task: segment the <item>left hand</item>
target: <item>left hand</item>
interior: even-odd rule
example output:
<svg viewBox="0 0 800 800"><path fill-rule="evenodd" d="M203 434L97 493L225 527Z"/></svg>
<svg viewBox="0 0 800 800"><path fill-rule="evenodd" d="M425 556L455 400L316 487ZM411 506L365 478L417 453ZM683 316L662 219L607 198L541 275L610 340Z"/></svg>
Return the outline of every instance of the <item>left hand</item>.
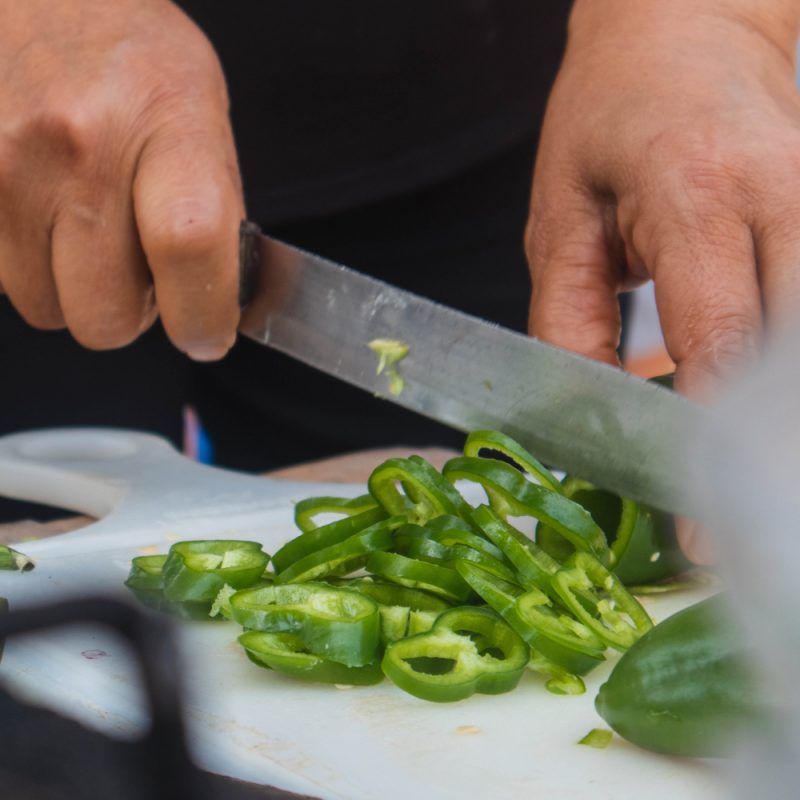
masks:
<svg viewBox="0 0 800 800"><path fill-rule="evenodd" d="M717 377L756 351L764 322L775 324L792 313L800 301L800 99L795 86L794 50L800 23L800 4L792 0L672 0L668 3L633 0L578 0L573 10L567 53L548 106L536 168L527 243L533 281L530 333L556 344L614 364L620 327L617 294L652 277L666 346L677 366L676 387L692 396L702 396Z"/></svg>

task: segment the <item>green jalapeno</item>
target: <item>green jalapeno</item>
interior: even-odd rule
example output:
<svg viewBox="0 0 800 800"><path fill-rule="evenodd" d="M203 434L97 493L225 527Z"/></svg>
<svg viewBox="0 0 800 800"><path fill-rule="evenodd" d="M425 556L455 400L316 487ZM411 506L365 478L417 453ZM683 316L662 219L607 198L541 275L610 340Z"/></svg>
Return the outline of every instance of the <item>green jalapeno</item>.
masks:
<svg viewBox="0 0 800 800"><path fill-rule="evenodd" d="M238 641L243 646L248 657L256 665L270 669L300 680L345 685L372 685L381 682L384 676L379 661L361 666L348 666L333 660L309 652L302 637L292 633L270 633L258 631L249 631L239 636Z"/></svg>
<svg viewBox="0 0 800 800"><path fill-rule="evenodd" d="M230 598L230 608L233 619L245 628L272 633L293 633L299 636L308 652L350 666L364 666L376 660L380 628L378 606L369 598L356 592L319 583L301 583L269 586L239 591Z"/></svg>
<svg viewBox="0 0 800 800"><path fill-rule="evenodd" d="M533 517L545 523L571 543L575 549L589 551L605 564L609 562L610 554L604 533L584 508L561 494L545 487L531 482L512 466L496 460L468 457L458 457L446 462L442 472L449 481L468 480L479 484L485 491L489 499L489 505L503 520L512 515Z"/></svg>
<svg viewBox="0 0 800 800"><path fill-rule="evenodd" d="M377 503L370 493L353 498L347 498L323 496L307 498L296 503L294 510L294 520L297 527L304 533L319 528L314 519L323 514L336 514L346 517L354 516L377 507Z"/></svg>
<svg viewBox="0 0 800 800"><path fill-rule="evenodd" d="M470 562L459 561L456 566L460 574L479 596L493 609L537 652L564 672L576 675L585 674L604 660L604 644L589 628L571 617L558 612L547 595L535 588L527 591L499 579L477 565Z"/></svg>
<svg viewBox="0 0 800 800"><path fill-rule="evenodd" d="M596 701L597 711L620 736L643 748L672 755L706 757L731 755L742 734L763 731L769 725L768 704L746 649L744 631L729 616L722 597L718 595L668 617L647 633L624 654L599 692Z"/></svg>
<svg viewBox="0 0 800 800"><path fill-rule="evenodd" d="M496 694L507 692L515 688L526 668L529 658L529 649L522 639L494 612L486 608L458 607L443 613L429 631L397 641L388 646L382 661L383 671L398 687L419 698L437 702L449 702L464 699L475 693Z"/></svg>

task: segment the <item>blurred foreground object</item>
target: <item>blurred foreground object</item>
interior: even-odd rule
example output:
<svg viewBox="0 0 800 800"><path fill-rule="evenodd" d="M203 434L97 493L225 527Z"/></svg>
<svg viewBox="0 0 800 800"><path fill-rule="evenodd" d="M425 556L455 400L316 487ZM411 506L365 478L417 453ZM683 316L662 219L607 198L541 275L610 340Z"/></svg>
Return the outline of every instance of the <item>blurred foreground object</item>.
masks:
<svg viewBox="0 0 800 800"><path fill-rule="evenodd" d="M768 347L758 367L730 387L716 407L712 423L698 439L697 450L691 460L696 469L691 482L697 504L706 511L703 523L717 541L732 611L744 625L765 690L784 714L768 738L753 730L749 741L743 743L745 755L737 784L739 796L794 797L800 780L800 595L797 590L797 564L800 557L800 495L797 491L797 477L800 472L800 375L797 362L800 330L794 329Z"/></svg>

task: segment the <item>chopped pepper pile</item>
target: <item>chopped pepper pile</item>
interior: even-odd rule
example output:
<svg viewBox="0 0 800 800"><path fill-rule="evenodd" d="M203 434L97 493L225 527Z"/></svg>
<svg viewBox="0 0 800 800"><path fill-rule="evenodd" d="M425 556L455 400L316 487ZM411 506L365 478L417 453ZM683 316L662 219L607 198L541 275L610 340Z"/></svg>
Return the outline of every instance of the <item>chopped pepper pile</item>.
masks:
<svg viewBox="0 0 800 800"><path fill-rule="evenodd" d="M374 470L368 481L369 493L356 498L318 497L299 501L294 510L299 533L269 558L257 543L237 541L179 542L166 555L135 558L127 584L147 604L191 618L214 616L235 621L246 630L238 639L253 663L303 680L352 685L375 684L385 677L418 698L440 702L459 700L476 693L494 694L513 690L527 668L546 676L548 690L566 695L584 692L581 676L603 661L606 648L625 650L653 625L614 569L624 564L625 583L646 582L682 569L672 533L652 510L568 478L562 482L511 438L494 431L479 431L468 436L463 455L448 462L440 472L419 456L389 459ZM455 486L468 482L483 488L487 502L473 507ZM539 525L534 539L515 526L518 518L531 518Z"/></svg>

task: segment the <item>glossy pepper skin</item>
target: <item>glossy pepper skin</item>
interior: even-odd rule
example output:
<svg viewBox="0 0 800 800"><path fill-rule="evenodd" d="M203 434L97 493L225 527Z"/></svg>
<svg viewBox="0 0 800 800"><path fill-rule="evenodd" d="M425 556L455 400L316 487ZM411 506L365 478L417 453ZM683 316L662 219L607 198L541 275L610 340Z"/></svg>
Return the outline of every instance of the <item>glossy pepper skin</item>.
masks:
<svg viewBox="0 0 800 800"><path fill-rule="evenodd" d="M743 631L728 618L722 597L718 595L669 617L646 634L623 655L608 680L600 689L595 702L597 711L619 736L645 749L672 755L700 757L724 756L730 754L738 736L763 722L763 708L754 676L746 660Z"/></svg>
<svg viewBox="0 0 800 800"><path fill-rule="evenodd" d="M373 685L384 680L379 661L361 666L351 667L309 652L301 636L290 633L269 633L257 631L248 631L241 635L238 640L243 647L249 659L258 666L276 671L294 678L310 682L352 685Z"/></svg>
<svg viewBox="0 0 800 800"><path fill-rule="evenodd" d="M377 604L369 598L356 592L319 583L304 583L269 586L238 591L230 599L232 618L245 628L270 633L292 633L299 637L308 653L352 667L360 667L374 662L377 656L380 631L380 618Z"/></svg>
<svg viewBox="0 0 800 800"><path fill-rule="evenodd" d="M516 687L528 664L530 653L528 645L491 609L471 607L456 607L442 614L429 631L397 641L387 647L382 663L383 671L398 687L419 698L436 702L450 702L464 699L476 693L497 694L510 691Z"/></svg>

